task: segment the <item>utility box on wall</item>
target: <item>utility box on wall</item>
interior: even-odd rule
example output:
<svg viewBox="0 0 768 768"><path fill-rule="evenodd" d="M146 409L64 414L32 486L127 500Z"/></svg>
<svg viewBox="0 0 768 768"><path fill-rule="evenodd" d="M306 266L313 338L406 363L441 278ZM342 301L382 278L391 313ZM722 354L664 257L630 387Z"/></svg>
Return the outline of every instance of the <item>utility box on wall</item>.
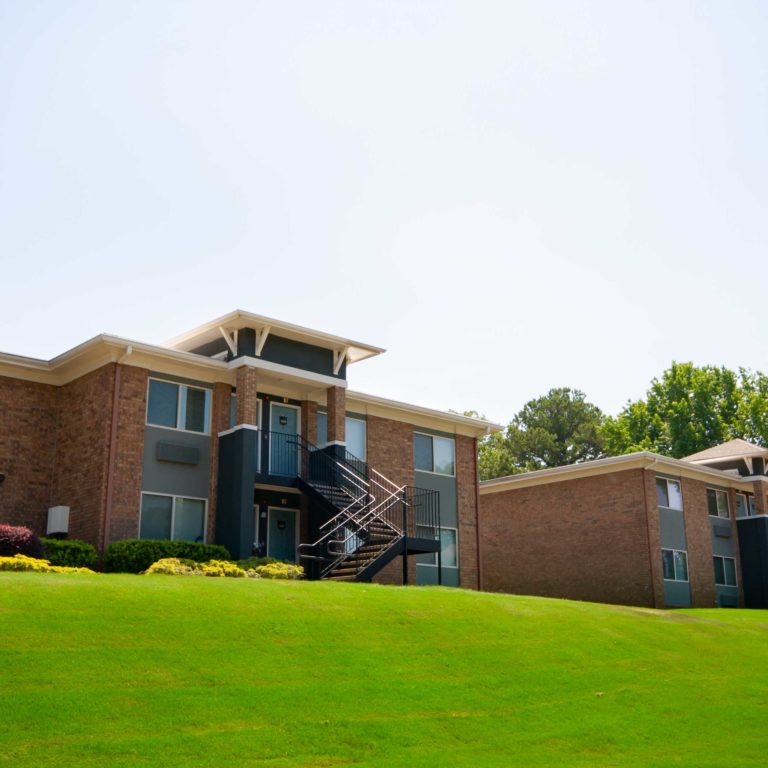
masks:
<svg viewBox="0 0 768 768"><path fill-rule="evenodd" d="M68 534L70 506L55 506L48 509L46 535L59 534Z"/></svg>

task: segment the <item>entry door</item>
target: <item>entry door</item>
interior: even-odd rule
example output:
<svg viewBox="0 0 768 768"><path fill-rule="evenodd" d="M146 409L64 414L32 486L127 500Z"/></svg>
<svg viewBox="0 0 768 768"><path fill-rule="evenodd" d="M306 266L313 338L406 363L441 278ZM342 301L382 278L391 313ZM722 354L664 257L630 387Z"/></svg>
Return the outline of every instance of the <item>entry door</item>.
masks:
<svg viewBox="0 0 768 768"><path fill-rule="evenodd" d="M267 555L282 561L295 562L297 545L296 532L297 510L281 508L274 508L270 507L268 511Z"/></svg>
<svg viewBox="0 0 768 768"><path fill-rule="evenodd" d="M272 403L270 411L270 473L278 475L293 476L298 475L298 442L296 438L299 431L299 411L297 407Z"/></svg>

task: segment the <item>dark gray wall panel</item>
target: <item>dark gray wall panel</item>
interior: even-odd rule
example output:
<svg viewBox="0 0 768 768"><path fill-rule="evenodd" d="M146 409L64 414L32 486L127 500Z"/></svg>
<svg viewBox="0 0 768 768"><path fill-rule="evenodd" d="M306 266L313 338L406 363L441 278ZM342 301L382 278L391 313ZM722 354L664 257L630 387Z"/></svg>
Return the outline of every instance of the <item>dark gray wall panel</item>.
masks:
<svg viewBox="0 0 768 768"><path fill-rule="evenodd" d="M210 463L210 439L208 435L166 429L147 425L144 432L144 447L142 489L146 491L204 498L208 498ZM177 445L177 450L187 448L199 456L197 464L158 460L158 449L162 456L164 449L162 443Z"/></svg>
<svg viewBox="0 0 768 768"><path fill-rule="evenodd" d="M248 429L239 429L219 438L219 475L215 538L216 543L225 545L234 559L239 559L250 556L255 539L254 499L254 483L257 447L257 431Z"/></svg>
<svg viewBox="0 0 768 768"><path fill-rule="evenodd" d="M737 524L742 574L742 587L744 595L745 606L752 608L768 608L768 518L764 517L740 518Z"/></svg>
<svg viewBox="0 0 768 768"><path fill-rule="evenodd" d="M712 542L713 554L722 556L735 557L738 545L737 541L737 537L731 528L731 521L713 517L709 518L712 531ZM723 536L727 532L729 536Z"/></svg>

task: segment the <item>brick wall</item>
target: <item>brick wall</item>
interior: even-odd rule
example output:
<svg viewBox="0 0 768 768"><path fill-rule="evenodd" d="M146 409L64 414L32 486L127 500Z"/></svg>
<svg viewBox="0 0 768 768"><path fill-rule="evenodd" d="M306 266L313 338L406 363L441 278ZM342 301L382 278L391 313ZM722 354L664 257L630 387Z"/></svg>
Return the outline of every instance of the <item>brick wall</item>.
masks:
<svg viewBox="0 0 768 768"><path fill-rule="evenodd" d="M119 365L118 401L115 456L111 457L112 473L112 486L108 516L108 530L105 536L107 545L113 541L138 537L138 529L142 478L148 371L130 366ZM106 413L105 418L112 419Z"/></svg>
<svg viewBox="0 0 768 768"><path fill-rule="evenodd" d="M326 392L327 412L327 434L329 442L338 441L345 442L346 390L342 387L329 387Z"/></svg>
<svg viewBox="0 0 768 768"><path fill-rule="evenodd" d="M654 601L649 554L643 471L639 469L480 495L481 558L483 565L483 587L487 590L633 605L651 606Z"/></svg>
<svg viewBox="0 0 768 768"><path fill-rule="evenodd" d="M111 425L112 401L115 365L110 364L88 374L60 388L54 473L51 498L52 504L64 504L70 507L70 538L83 539L100 548L103 541L103 517L105 508Z"/></svg>
<svg viewBox="0 0 768 768"><path fill-rule="evenodd" d="M0 487L0 523L26 526L44 535L47 519L47 510L50 505L52 470L55 443L58 390L53 386L0 377L0 472L6 476Z"/></svg>
<svg viewBox="0 0 768 768"><path fill-rule="evenodd" d="M414 485L413 445L413 426L405 423L374 416L367 416L367 457L369 466L375 469L397 485ZM402 584L402 558L398 557L378 573L374 579L377 583L388 584ZM416 571L415 556L410 556L408 560L409 583L416 584Z"/></svg>
<svg viewBox="0 0 768 768"><path fill-rule="evenodd" d="M647 553L650 563L649 567L652 574L651 587L652 585L653 604L659 608L665 607L665 599L663 573L661 554L661 539L660 520L657 503L656 474L653 470L643 470L643 480L645 496L646 525L647 533Z"/></svg>
<svg viewBox="0 0 768 768"><path fill-rule="evenodd" d="M459 571L462 587L469 589L480 589L480 559L477 518L477 439L456 434L456 499L459 522Z"/></svg>
<svg viewBox="0 0 768 768"><path fill-rule="evenodd" d="M687 478L681 478L690 590L692 607L716 607L716 597L713 562L712 535L708 512L706 492L707 485L703 482Z"/></svg>
<svg viewBox="0 0 768 768"><path fill-rule="evenodd" d="M236 425L244 424L257 425L258 421L258 374L257 369L243 366L236 371L236 390L235 419Z"/></svg>

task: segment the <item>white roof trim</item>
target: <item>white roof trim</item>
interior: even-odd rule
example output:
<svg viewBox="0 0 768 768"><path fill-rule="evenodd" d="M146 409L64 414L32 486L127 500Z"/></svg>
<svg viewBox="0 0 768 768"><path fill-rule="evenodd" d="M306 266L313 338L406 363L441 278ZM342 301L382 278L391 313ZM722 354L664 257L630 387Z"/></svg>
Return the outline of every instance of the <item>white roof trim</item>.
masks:
<svg viewBox="0 0 768 768"><path fill-rule="evenodd" d="M238 330L244 328L253 328L258 331L266 329L274 335L318 346L336 351L347 348L347 362L352 363L383 353L385 349L286 322L240 310L235 311L190 330L168 341L163 345L169 348L182 349L195 347L217 336L216 329L222 327L228 330Z"/></svg>
<svg viewBox="0 0 768 768"><path fill-rule="evenodd" d="M757 480L768 483L768 476L737 477L725 471L705 467L680 459L676 459L648 452L637 452L629 454L534 471L482 481L479 483L481 495L552 482L558 482L607 473L635 469L657 469L661 473L692 478L708 479L714 484L748 490L750 485Z"/></svg>

